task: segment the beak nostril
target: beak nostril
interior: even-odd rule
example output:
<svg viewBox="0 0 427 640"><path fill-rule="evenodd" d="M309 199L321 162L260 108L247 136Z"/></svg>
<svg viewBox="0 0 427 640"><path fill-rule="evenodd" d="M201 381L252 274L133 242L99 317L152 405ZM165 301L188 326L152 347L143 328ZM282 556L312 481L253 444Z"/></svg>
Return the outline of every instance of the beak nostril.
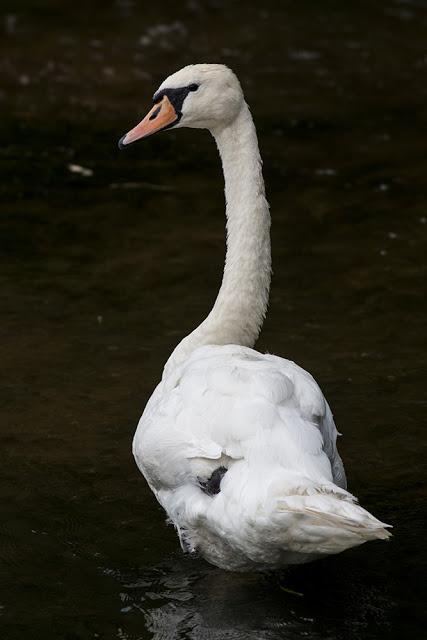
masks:
<svg viewBox="0 0 427 640"><path fill-rule="evenodd" d="M182 114L176 111L175 107L165 95L162 100L156 99L154 104L148 114L132 129L121 140L120 148L121 148L141 139L172 126L179 120Z"/></svg>
<svg viewBox="0 0 427 640"><path fill-rule="evenodd" d="M149 118L149 120L154 120L157 116L159 113L161 109L160 105L158 108L153 111Z"/></svg>

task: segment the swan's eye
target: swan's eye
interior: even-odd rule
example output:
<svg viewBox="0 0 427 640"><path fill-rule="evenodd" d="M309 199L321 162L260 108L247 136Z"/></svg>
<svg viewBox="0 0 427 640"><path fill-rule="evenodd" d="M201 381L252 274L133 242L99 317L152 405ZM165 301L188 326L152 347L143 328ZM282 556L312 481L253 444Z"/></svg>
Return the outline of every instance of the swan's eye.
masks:
<svg viewBox="0 0 427 640"><path fill-rule="evenodd" d="M191 91L197 91L199 87L199 85L195 83L188 85L188 90Z"/></svg>

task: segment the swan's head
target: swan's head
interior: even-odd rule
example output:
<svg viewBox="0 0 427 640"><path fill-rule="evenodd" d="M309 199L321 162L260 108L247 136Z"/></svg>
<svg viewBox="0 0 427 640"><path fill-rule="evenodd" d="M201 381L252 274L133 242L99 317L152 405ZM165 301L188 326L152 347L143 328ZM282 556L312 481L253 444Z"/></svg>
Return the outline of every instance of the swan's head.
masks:
<svg viewBox="0 0 427 640"><path fill-rule="evenodd" d="M244 102L243 94L239 81L233 72L226 65L214 64L198 64L186 66L168 77L160 86L153 96L154 106L139 124L119 140L119 147L123 148L131 143L165 129L182 127L215 129L226 126L232 122L240 111Z"/></svg>

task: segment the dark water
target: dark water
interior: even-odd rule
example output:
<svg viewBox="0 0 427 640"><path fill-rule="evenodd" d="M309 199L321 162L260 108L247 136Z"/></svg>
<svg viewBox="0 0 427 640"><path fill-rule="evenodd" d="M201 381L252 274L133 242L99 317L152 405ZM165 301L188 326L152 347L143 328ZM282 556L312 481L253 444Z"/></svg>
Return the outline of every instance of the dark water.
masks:
<svg viewBox="0 0 427 640"><path fill-rule="evenodd" d="M5 639L171 639L424 638L422 578L425 569L422 476L425 399L425 263L427 220L427 3L421 0L366 2L238 2L189 0L181 3L121 1L80 3L49 0L20 0L2 5L0 110L1 228L1 401L0 638ZM395 525L391 543L372 543L320 563L292 570L281 581L304 596L283 592L276 577L228 574L182 555L175 536L134 465L130 449L134 427L173 346L205 316L219 286L223 257L223 201L220 169L212 140L207 132L177 131L155 137L121 155L116 148L117 139L144 113L154 89L163 77L188 62L227 62L240 75L258 127L273 218L274 278L270 311L258 347L295 360L314 374L332 405L343 438L340 442L351 489L376 516ZM91 176L70 172L70 163L92 170Z"/></svg>

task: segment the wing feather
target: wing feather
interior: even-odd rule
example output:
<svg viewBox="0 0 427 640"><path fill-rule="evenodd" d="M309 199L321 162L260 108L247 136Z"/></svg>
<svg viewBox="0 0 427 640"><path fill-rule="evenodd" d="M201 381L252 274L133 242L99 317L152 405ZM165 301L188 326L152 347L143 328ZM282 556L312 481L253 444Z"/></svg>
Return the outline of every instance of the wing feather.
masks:
<svg viewBox="0 0 427 640"><path fill-rule="evenodd" d="M262 354L245 347L227 345L198 348L183 365L175 370L160 383L145 410L135 437L134 450L137 462L144 474L152 475L151 485L163 486L165 481L162 476L166 474L169 482L177 484L204 471L209 475L219 463L231 466L236 460L257 458L261 469L276 464L282 471L297 472L299 477L302 471L312 478L318 477L326 482L332 481L345 488L345 476L341 460L336 449L337 432L330 409L319 387L310 374L292 362L269 354ZM151 461L151 469L145 468L147 459Z"/></svg>

